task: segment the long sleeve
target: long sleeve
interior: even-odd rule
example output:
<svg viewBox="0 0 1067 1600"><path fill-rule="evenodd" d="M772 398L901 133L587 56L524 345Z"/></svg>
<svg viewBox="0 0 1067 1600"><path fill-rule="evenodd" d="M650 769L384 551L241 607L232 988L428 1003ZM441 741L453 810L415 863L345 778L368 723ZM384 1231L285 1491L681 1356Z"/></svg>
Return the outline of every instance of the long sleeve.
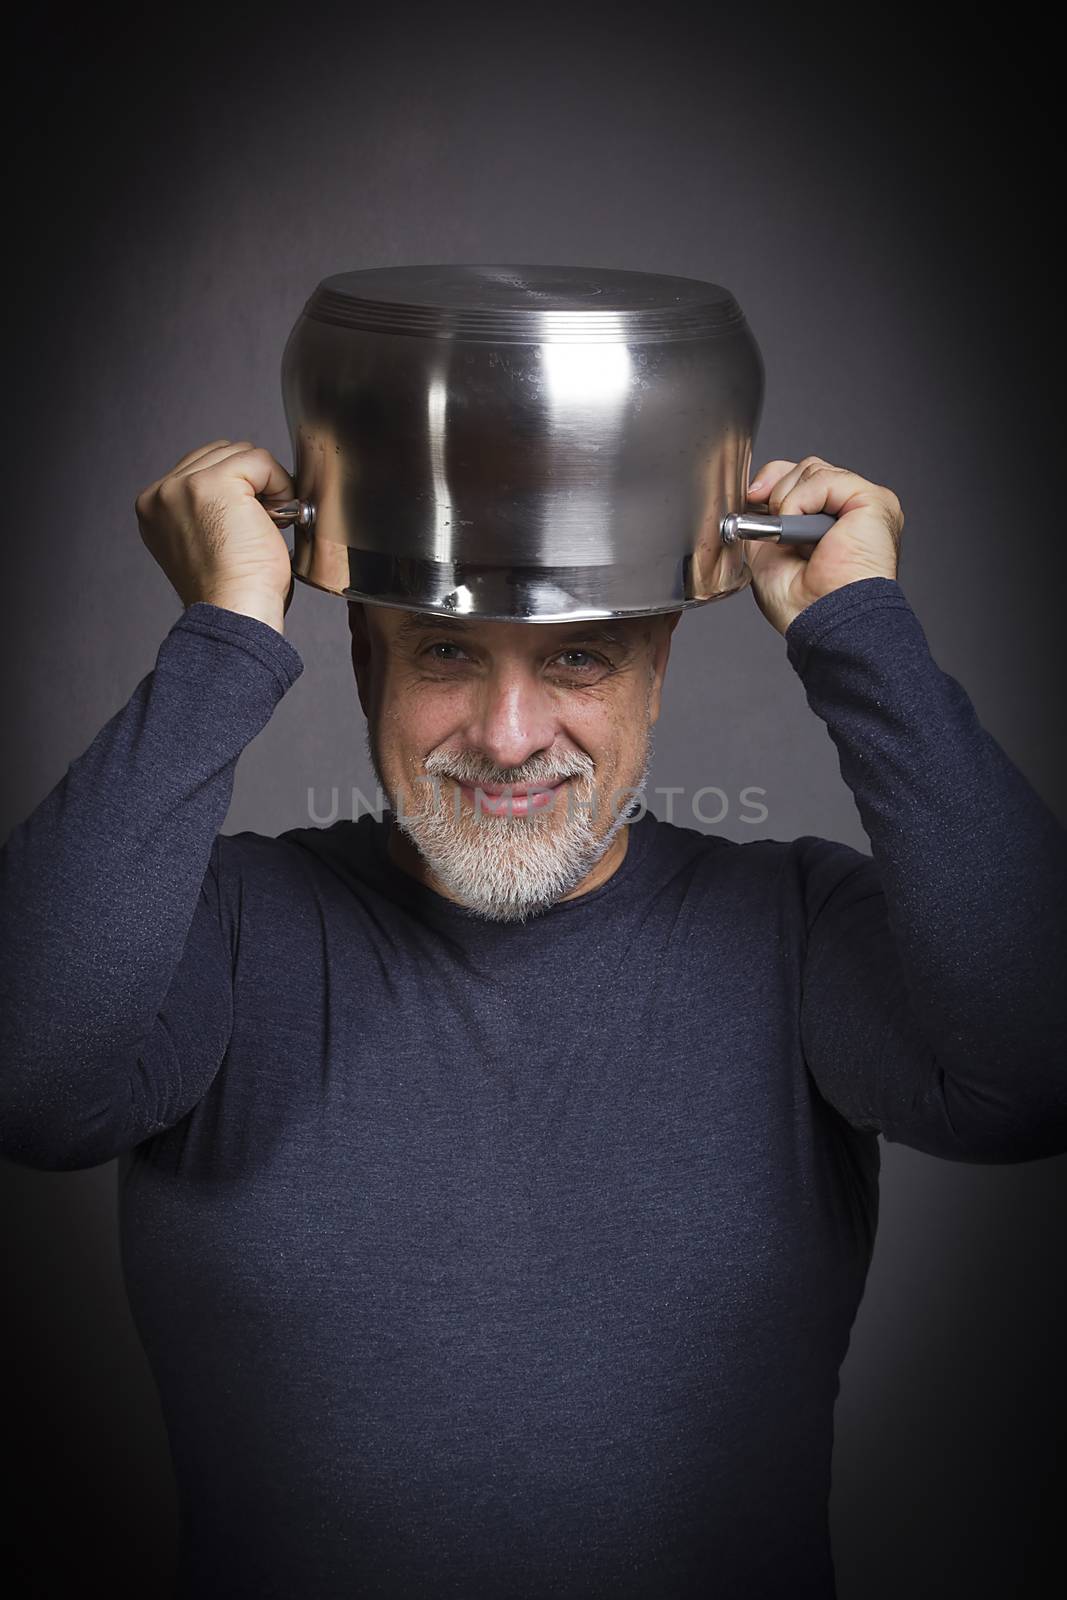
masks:
<svg viewBox="0 0 1067 1600"><path fill-rule="evenodd" d="M21 1165L64 1170L98 1164L180 1119L206 1091L226 1052L232 1025L232 951L219 908L220 830L229 805L237 760L304 668L295 646L264 622L199 601L187 608L161 643L154 668L35 810L10 835L0 852L0 1155Z"/></svg>
<svg viewBox="0 0 1067 1600"><path fill-rule="evenodd" d="M806 1061L823 1096L855 1127L951 1159L980 1162L1020 1161L1067 1152L1067 833L993 738L983 729L964 689L936 665L919 622L897 581L872 577L826 595L797 616L786 632L787 656L802 680L809 705L826 725L871 844L872 856L808 836L795 842L806 894L807 932L800 1034Z"/></svg>

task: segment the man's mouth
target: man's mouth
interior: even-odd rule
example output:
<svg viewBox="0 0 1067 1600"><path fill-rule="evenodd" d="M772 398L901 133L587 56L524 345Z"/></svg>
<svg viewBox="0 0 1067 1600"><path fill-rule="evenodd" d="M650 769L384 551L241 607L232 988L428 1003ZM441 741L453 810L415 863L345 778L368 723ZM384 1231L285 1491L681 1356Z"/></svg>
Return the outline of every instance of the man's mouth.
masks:
<svg viewBox="0 0 1067 1600"><path fill-rule="evenodd" d="M556 802L559 793L570 779L564 778L553 784L508 785L487 783L471 784L458 780L460 788L473 807L491 815L522 815L551 806Z"/></svg>

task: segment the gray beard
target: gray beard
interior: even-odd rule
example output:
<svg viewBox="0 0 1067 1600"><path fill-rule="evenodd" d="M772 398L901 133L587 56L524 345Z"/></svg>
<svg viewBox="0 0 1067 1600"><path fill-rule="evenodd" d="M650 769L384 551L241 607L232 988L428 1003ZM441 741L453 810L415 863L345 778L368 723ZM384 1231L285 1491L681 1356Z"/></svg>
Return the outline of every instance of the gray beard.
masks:
<svg viewBox="0 0 1067 1600"><path fill-rule="evenodd" d="M602 836L597 833L598 819L592 815L592 763L584 756L553 770L495 779L500 782L545 782L570 770L575 776L552 805L523 816L496 815L454 806L457 789L445 794L440 781L413 785L417 795L400 807L382 777L368 726L367 748L382 792L389 795L398 827L413 844L437 883L474 915L490 922L524 922L570 893L601 860L627 822L627 813L647 786L654 741L652 724L647 727L639 779L624 792L597 802L611 811L611 821ZM424 766L432 778L437 768L467 778L461 757L430 758Z"/></svg>

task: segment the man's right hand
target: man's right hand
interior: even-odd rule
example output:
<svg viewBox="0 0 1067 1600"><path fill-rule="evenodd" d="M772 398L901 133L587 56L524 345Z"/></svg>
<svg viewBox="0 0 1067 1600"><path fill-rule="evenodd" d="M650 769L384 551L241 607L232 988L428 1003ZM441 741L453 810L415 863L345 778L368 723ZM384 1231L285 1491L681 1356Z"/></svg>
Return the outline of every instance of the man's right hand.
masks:
<svg viewBox="0 0 1067 1600"><path fill-rule="evenodd" d="M289 552L281 532L258 500L257 495L295 497L295 488L289 475L271 453L246 441L217 440L184 456L168 474L142 491L134 502L142 540L187 607L200 600L263 620L284 634L284 618L292 596L293 578Z"/></svg>

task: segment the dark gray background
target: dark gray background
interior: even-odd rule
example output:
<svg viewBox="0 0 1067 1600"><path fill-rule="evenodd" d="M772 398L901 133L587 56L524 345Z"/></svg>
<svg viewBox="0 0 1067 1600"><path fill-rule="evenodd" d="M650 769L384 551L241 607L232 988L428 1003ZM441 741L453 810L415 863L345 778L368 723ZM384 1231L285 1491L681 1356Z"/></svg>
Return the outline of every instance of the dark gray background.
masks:
<svg viewBox="0 0 1067 1600"><path fill-rule="evenodd" d="M1052 49L1030 21L1019 39L969 26L935 48L919 20L804 11L789 21L661 4L638 13L617 6L382 8L182 8L129 32L105 11L36 7L8 60L8 380L3 835L38 803L148 670L181 604L140 543L132 500L189 449L218 437L251 438L292 464L277 375L283 343L309 291L329 272L408 262L574 263L683 274L727 284L744 307L767 362L767 396L755 461L816 453L895 489L907 515L900 577L940 664L966 686L984 723L1061 818L1067 809L1058 710L1062 680L1057 392L1059 292L1043 242L1056 177L1045 157ZM841 1600L1050 1594L1054 1507L1063 1506L1065 1158L996 1168L951 1164L885 1143L878 1252L841 1380L831 1517ZM165 1436L150 1374L128 1315L118 1266L113 1165L76 1175L0 1170L10 1289L4 1420L16 1491L6 1569L23 1595L53 1595L96 1574L117 1594L165 1593L174 1558L175 1512ZM676 633L651 785L720 786L732 804L719 829L735 839L819 834L869 848L825 730L811 714L777 635L746 594L687 614ZM299 585L286 627L306 670L240 763L227 832L298 827L356 786L373 795L341 601ZM740 822L740 789L765 788L766 823Z"/></svg>

